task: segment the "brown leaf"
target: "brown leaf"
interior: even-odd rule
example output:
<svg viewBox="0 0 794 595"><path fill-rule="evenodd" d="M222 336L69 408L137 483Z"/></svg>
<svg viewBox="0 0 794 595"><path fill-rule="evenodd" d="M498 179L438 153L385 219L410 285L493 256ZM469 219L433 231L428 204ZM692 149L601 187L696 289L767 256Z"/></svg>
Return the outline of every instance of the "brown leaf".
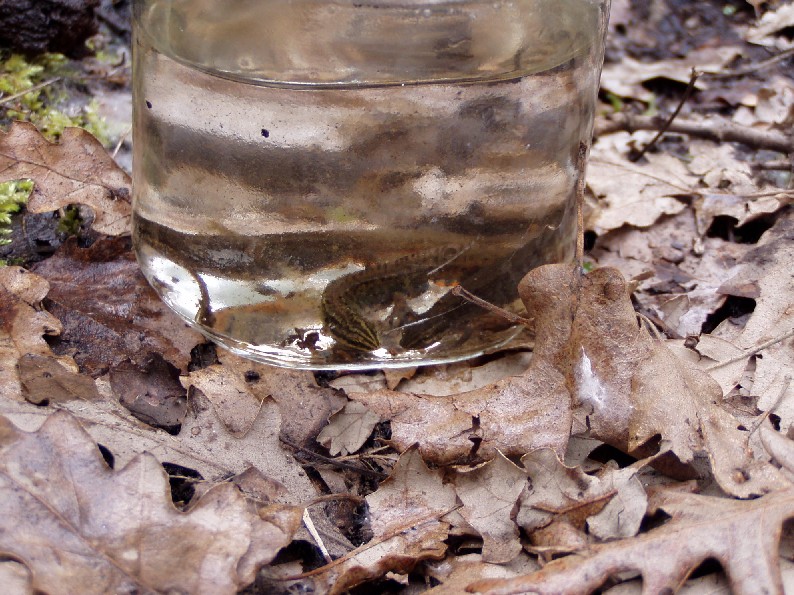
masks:
<svg viewBox="0 0 794 595"><path fill-rule="evenodd" d="M380 421L380 417L365 408L363 404L356 402L349 402L343 409L332 416L329 423L320 433L317 437L317 441L328 449L332 457L340 454L344 456L356 452L366 441L372 433L376 424Z"/></svg>
<svg viewBox="0 0 794 595"><path fill-rule="evenodd" d="M140 368L127 360L111 369L109 377L112 390L121 404L132 412L135 417L154 427L170 430L179 428L187 412L187 392L179 382L179 370L167 362L158 354L153 354Z"/></svg>
<svg viewBox="0 0 794 595"><path fill-rule="evenodd" d="M129 177L114 161L101 144L86 130L78 128L65 128L58 145L47 141L32 124L24 122L14 122L8 132L0 134L0 181L28 178L35 180L35 188L27 204L28 211L38 213L52 211L74 204L84 204L90 206L94 212L93 230L108 235L120 235L129 232L131 212L130 193L131 182Z"/></svg>
<svg viewBox="0 0 794 595"><path fill-rule="evenodd" d="M338 594L366 581L382 576L390 571L405 573L412 569L419 561L427 559L440 559L445 554L449 524L440 519L455 508L455 491L450 485L444 484L442 472L428 469L416 449L410 449L402 455L394 467L390 476L380 486L377 491L366 497L370 512L373 537L370 542L353 551L351 555L320 569L320 580L329 585L331 594Z"/></svg>
<svg viewBox="0 0 794 595"><path fill-rule="evenodd" d="M513 519L519 496L527 483L526 472L498 453L494 459L472 470L458 472L454 479L457 493L464 505L460 512L467 522L479 532L483 539L482 557L484 562L499 563L508 563L517 557L522 549L519 539L518 527Z"/></svg>
<svg viewBox="0 0 794 595"><path fill-rule="evenodd" d="M525 375L511 377L486 387L457 395L442 397L393 392L384 390L371 393L352 393L349 398L362 403L382 417L391 421L392 441L398 449L402 450L417 442L424 459L439 465L491 459L501 450L508 456L518 456L537 448L547 447L563 451L569 435L571 423L569 397L561 375L547 363L534 359Z"/></svg>
<svg viewBox="0 0 794 595"><path fill-rule="evenodd" d="M713 558L721 564L729 578L732 592L741 595L784 592L779 567L778 549L783 522L794 517L794 491L788 490L769 494L756 500L741 501L670 491L659 492L651 498L651 513L660 509L673 517L666 524L634 538L609 543L593 545L580 555L572 555L551 562L538 572L515 579L478 581L468 586L467 591L503 595L531 592L539 595L563 593L584 594L593 592L609 577L625 571L638 570L643 576L643 593L675 592L690 573L706 559Z"/></svg>
<svg viewBox="0 0 794 595"><path fill-rule="evenodd" d="M764 234L754 249L746 254L734 277L723 285L719 291L728 295L740 295L744 288L751 284L757 291L755 308L740 335L724 337L741 349L748 351L794 330L794 278L791 273L791 264L794 259L794 214L788 213L780 216L774 226ZM794 383L790 384L781 398L786 376L794 376L794 340L790 337L761 350L761 357L757 359L752 392L760 397L758 405L761 410L767 411L774 406L774 411L781 419L781 425L784 431L794 426ZM733 374L726 382L737 384L746 366L733 366ZM728 329L718 327L713 333L735 335ZM745 364L751 358L749 354L744 360Z"/></svg>
<svg viewBox="0 0 794 595"><path fill-rule="evenodd" d="M186 513L178 512L170 501L167 475L151 454L139 455L120 471L110 471L93 441L68 413L56 413L35 433L22 432L4 419L0 419L0 488L5 505L1 549L7 555L24 563L31 570L33 587L51 594L170 591L197 593L233 593L254 579L256 567L272 560L280 548L289 543L300 518L300 509L262 510L259 514L231 484L221 484L206 494Z"/></svg>
<svg viewBox="0 0 794 595"><path fill-rule="evenodd" d="M675 195L688 194L697 181L679 159L667 154L647 155L648 163L644 165L634 164L615 156L615 149L611 146L600 147L604 142L594 145L587 176L588 185L599 199L598 208L588 222L588 228L600 234L628 225L644 228L650 226L663 216L681 212L686 208L685 204L675 199Z"/></svg>
<svg viewBox="0 0 794 595"><path fill-rule="evenodd" d="M100 397L93 379L87 375L83 375L73 369L68 369L57 359L51 356L35 354L25 354L20 357L17 366L25 400L38 405L75 399L92 400Z"/></svg>
<svg viewBox="0 0 794 595"><path fill-rule="evenodd" d="M251 428L259 415L264 397L257 396L250 389L250 384L231 367L219 365L213 365L192 372L182 381L187 388L198 388L211 403L218 417L225 427L234 437L243 438Z"/></svg>
<svg viewBox="0 0 794 595"><path fill-rule="evenodd" d="M587 541L583 533L587 525L590 533L602 539L633 536L638 532L647 508L647 499L644 491L636 476L636 465L623 469L606 468L597 476L588 475L579 467L568 467L550 450L539 450L522 457L522 463L530 477L530 487L522 494L517 522L531 537L533 533L554 523L564 523L582 533L582 543ZM532 538L535 545L559 545L551 543L539 543L538 539ZM556 527L556 532L561 531L561 527Z"/></svg>
<svg viewBox="0 0 794 595"><path fill-rule="evenodd" d="M143 368L151 353L159 353L166 360L181 370L187 370L193 348L204 341L203 337L175 314L161 301L143 277L131 251L129 238L98 239L89 249L82 249L73 241L69 241L53 256L35 266L33 270L51 284L46 308L64 324L58 348L61 352L71 352L81 368L92 375L97 376L128 359Z"/></svg>
<svg viewBox="0 0 794 595"><path fill-rule="evenodd" d="M552 265L530 271L518 287L527 310L537 312L539 336L536 350L555 363L574 387L578 408L586 415L591 436L632 454L657 436L669 442L672 453L683 463L692 462L696 453L706 452L711 460L714 476L723 490L738 497L748 497L784 487L788 484L771 466L752 460L747 444L748 433L737 429L736 420L718 404L722 397L721 388L705 373L676 358L668 348L639 326L629 297L627 283L616 269L602 268L581 277L571 270L572 278L566 285L560 283L560 266ZM548 290L554 283L569 287L567 295L560 294L559 299L575 303L573 322L559 328L562 338L540 340L548 301Z"/></svg>
<svg viewBox="0 0 794 595"><path fill-rule="evenodd" d="M7 266L0 268L0 391L5 398L20 401L24 399L23 390L17 365L20 357L30 354L48 357L53 355L43 335L56 336L61 332L61 323L47 312L40 309L40 303L50 289L46 280L20 267Z"/></svg>

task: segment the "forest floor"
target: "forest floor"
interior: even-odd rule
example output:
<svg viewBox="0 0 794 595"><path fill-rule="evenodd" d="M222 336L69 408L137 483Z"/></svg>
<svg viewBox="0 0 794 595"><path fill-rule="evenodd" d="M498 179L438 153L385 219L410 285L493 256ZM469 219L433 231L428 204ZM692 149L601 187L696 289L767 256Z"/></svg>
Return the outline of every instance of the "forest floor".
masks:
<svg viewBox="0 0 794 595"><path fill-rule="evenodd" d="M169 311L143 279L130 247L130 30L122 12L106 12L91 54L79 59L2 53L0 167L0 222L7 229L0 271L0 547L0 581L6 593L182 592L187 593L613 593L794 593L794 368L794 134L794 5L785 2L614 0L584 204L585 271L564 264L533 273L518 286L528 311L534 312L534 346L491 354L469 362L397 371L315 373L271 368L216 349Z"/></svg>

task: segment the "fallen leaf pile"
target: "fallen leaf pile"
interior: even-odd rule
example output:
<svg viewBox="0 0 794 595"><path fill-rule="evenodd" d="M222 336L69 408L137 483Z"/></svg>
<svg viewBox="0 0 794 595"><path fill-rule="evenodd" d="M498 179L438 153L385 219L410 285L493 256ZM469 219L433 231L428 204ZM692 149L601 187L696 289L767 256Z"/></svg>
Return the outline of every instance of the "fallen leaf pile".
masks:
<svg viewBox="0 0 794 595"><path fill-rule="evenodd" d="M794 239L790 158L762 143L788 135L794 116L794 81L785 73L786 55L764 66L768 49L788 51L792 15L787 2L750 3L735 16L708 3L676 12L657 0L644 9L629 0L615 0L602 94L620 113L599 116L588 176L586 273L577 265L547 265L531 271L517 287L531 319L535 345L456 364L393 372L317 373L272 368L217 349L167 309L139 272L129 240L130 180L100 144L84 131L67 130L58 143L47 142L31 125L15 123L0 138L0 180L31 178L36 186L27 212L47 212L78 204L91 208L93 236L67 239L54 254L30 266L0 266L0 500L3 506L0 579L6 593L412 593L664 593L687 592L782 593L794 580L791 523L794 513ZM690 132L670 131L640 159L632 160L653 137L654 109L671 112L694 67L709 73L695 82L696 106L681 111ZM699 112L714 102L723 108L708 121L740 137L716 143Z"/></svg>

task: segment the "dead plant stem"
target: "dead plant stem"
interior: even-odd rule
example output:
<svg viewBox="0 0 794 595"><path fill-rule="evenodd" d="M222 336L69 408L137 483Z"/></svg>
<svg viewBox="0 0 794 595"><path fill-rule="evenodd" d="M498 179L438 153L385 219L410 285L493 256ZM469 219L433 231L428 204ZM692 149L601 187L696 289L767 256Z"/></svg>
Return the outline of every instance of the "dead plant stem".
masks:
<svg viewBox="0 0 794 595"><path fill-rule="evenodd" d="M794 137L779 131L771 130L760 130L735 124L722 119L710 118L702 122L696 122L676 120L668 126L667 132L679 133L717 142L739 142L758 149L767 149L787 154L794 152ZM596 125L596 137L620 131L633 132L639 130L659 130L666 122L659 117L642 116L625 113L618 113L605 118L599 118Z"/></svg>
<svg viewBox="0 0 794 595"><path fill-rule="evenodd" d="M754 355L766 348L782 341L794 335L794 329L790 329L789 331L775 338L769 340L749 350L744 351L742 354L738 355L721 362L716 363L706 368L705 369L707 372L745 359Z"/></svg>
<svg viewBox="0 0 794 595"><path fill-rule="evenodd" d="M659 129L657 133L650 142L645 145L640 152L628 159L633 162L637 162L645 155L647 151L653 147L670 127L680 112L685 103L689 100L695 88L695 83L701 74L693 68L691 71L689 83L679 103L674 111Z"/></svg>

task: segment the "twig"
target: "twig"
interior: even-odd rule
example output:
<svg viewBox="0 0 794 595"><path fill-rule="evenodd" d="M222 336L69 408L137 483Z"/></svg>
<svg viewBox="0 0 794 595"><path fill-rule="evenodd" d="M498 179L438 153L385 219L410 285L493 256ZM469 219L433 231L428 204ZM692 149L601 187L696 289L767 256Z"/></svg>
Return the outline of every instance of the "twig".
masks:
<svg viewBox="0 0 794 595"><path fill-rule="evenodd" d="M756 354L766 348L782 341L794 335L794 329L791 329L782 335L767 341L749 350L745 351L741 354L733 357L721 362L716 363L704 369L709 371L740 361Z"/></svg>
<svg viewBox="0 0 794 595"><path fill-rule="evenodd" d="M355 494L349 493L332 493L319 496L311 500L306 506L311 507L320 504L340 500L350 500L359 504L364 503L364 498Z"/></svg>
<svg viewBox="0 0 794 595"><path fill-rule="evenodd" d="M333 561L319 534L310 516L307 508L305 508L303 512L303 522L322 554L327 564Z"/></svg>
<svg viewBox="0 0 794 595"><path fill-rule="evenodd" d="M120 137L115 147L111 154L112 158L115 159L123 144L126 139L129 135L132 129L130 126L125 131Z"/></svg>
<svg viewBox="0 0 794 595"><path fill-rule="evenodd" d="M411 524L393 530L360 546L337 559L319 568L297 575L286 577L280 577L275 580L284 581L293 581L321 574L367 550L400 535L430 522L438 521L443 517L464 506L461 504L440 513L434 512L419 518Z"/></svg>
<svg viewBox="0 0 794 595"><path fill-rule="evenodd" d="M705 73L703 78L718 79L725 79L739 77L765 69L787 58L794 56L794 48L790 48L772 57L757 63L748 65L734 70L724 72L712 73Z"/></svg>
<svg viewBox="0 0 794 595"><path fill-rule="evenodd" d="M758 429L768 417L779 406L786 394L790 385L792 378L790 374L787 374L784 378L783 385L778 396L774 402L753 426L749 435L751 435L758 430Z"/></svg>
<svg viewBox="0 0 794 595"><path fill-rule="evenodd" d="M350 470L381 480L385 479L389 475L377 471L342 462L325 456L293 443L283 437L279 437L280 441L290 447L306 454L324 463L341 468Z"/></svg>
<svg viewBox="0 0 794 595"><path fill-rule="evenodd" d="M752 167L757 170L789 171L794 169L794 165L791 161L783 160L773 160L775 161L761 162L752 163Z"/></svg>
<svg viewBox="0 0 794 595"><path fill-rule="evenodd" d="M695 88L695 84L701 73L692 68L688 85L678 105L665 123L659 129L657 133L650 142L645 145L636 155L633 155L628 159L633 162L639 161L646 153L651 148L656 144L663 135L669 129L673 122L680 112L683 106L690 98Z"/></svg>
<svg viewBox="0 0 794 595"><path fill-rule="evenodd" d="M62 77L55 77L32 86L28 89L19 92L13 95L0 99L0 105L8 103L25 95L29 93L38 91L50 85L60 81Z"/></svg>
<svg viewBox="0 0 794 595"><path fill-rule="evenodd" d="M578 176L576 190L576 208L577 222L575 254L575 258L578 265L578 270L582 270L584 265L584 207L586 187L586 161L590 143L580 142L577 158L577 172Z"/></svg>
<svg viewBox="0 0 794 595"><path fill-rule="evenodd" d="M527 325L531 323L531 319L525 318L504 309L478 297L459 285L456 285L449 291L454 295L462 298L482 308L500 316L512 323Z"/></svg>
<svg viewBox="0 0 794 595"><path fill-rule="evenodd" d="M770 130L760 130L735 124L722 119L711 119L701 122L676 121L671 124L666 131L684 134L717 142L739 142L760 149L767 149L784 153L794 153L794 138L781 132ZM624 113L610 115L608 118L599 118L596 127L596 137L620 131L633 132L637 130L658 130L665 122L659 117L640 116Z"/></svg>

